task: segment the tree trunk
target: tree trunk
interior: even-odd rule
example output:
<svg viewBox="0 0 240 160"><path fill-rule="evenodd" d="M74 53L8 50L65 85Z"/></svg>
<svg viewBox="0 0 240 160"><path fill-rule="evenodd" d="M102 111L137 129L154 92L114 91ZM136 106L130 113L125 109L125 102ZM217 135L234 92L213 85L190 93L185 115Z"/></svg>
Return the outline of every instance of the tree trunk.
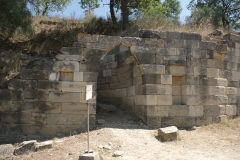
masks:
<svg viewBox="0 0 240 160"><path fill-rule="evenodd" d="M123 24L122 29L125 30L128 28L128 21L129 23L128 18L129 14L127 4L128 4L128 0L121 0L121 4L122 16L122 22L123 20L122 24L123 22L122 26Z"/></svg>
<svg viewBox="0 0 240 160"><path fill-rule="evenodd" d="M42 13L42 16L46 16L47 14L48 6L48 2L46 2L45 5L45 7Z"/></svg>
<svg viewBox="0 0 240 160"><path fill-rule="evenodd" d="M115 0L110 0L110 10L111 18L114 25L116 23L116 19L114 9L114 4L115 6L114 1Z"/></svg>

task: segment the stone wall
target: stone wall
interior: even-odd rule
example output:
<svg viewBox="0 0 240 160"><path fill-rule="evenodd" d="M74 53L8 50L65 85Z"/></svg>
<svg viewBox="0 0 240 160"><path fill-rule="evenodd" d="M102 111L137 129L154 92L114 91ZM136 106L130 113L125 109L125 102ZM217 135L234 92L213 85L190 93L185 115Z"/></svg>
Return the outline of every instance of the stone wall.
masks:
<svg viewBox="0 0 240 160"><path fill-rule="evenodd" d="M0 131L0 142L9 139L15 141L50 136L69 134L74 131L84 131L86 127L86 117L87 103L85 99L85 86L91 83L94 87L93 92L94 97L89 102L91 118L91 123L95 123L96 109L96 102L115 104L118 107L131 111L144 121L149 126L155 128L173 125L180 127L189 127L203 125L234 117L240 113L240 106L239 102L240 90L239 84L240 76L240 37L232 34L225 35L222 40L217 42L209 41L203 41L201 35L194 33L164 32L157 32L145 30L140 30L137 37L128 37L78 34L78 42L73 43L73 47L63 47L50 68L23 68L18 79L14 79L9 82L8 89L0 90L0 112L1 116Z"/></svg>

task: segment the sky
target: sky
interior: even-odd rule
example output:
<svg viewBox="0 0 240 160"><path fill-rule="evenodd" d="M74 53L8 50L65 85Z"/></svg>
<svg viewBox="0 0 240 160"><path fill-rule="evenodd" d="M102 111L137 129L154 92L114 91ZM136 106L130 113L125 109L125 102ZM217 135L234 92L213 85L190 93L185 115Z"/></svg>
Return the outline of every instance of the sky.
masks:
<svg viewBox="0 0 240 160"><path fill-rule="evenodd" d="M57 15L61 17L64 17L69 18L67 17L83 18L84 16L84 10L79 7L81 6L77 3L81 0L72 0L71 4L66 8L64 12L56 12L52 13L52 16ZM100 2L100 8L94 10L94 14L97 16L107 17L107 14L110 15L109 10L109 5L102 5L104 4L108 4L109 2L109 0L103 0L101 4ZM185 7L189 4L190 0L180 0L181 5L182 9L182 11L180 15L180 21L184 22L185 17L190 15L190 11Z"/></svg>

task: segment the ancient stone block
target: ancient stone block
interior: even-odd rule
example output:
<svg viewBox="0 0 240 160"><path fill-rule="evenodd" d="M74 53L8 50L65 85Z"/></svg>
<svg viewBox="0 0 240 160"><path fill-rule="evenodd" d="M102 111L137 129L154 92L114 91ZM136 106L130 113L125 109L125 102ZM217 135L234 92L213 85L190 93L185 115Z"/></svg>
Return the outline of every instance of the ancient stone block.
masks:
<svg viewBox="0 0 240 160"><path fill-rule="evenodd" d="M85 95L84 93L80 93L76 92L77 93L67 92L49 92L49 102L85 102Z"/></svg>
<svg viewBox="0 0 240 160"><path fill-rule="evenodd" d="M27 124L31 123L31 112L5 112L5 113L1 115L1 121L4 123L12 123L23 124Z"/></svg>
<svg viewBox="0 0 240 160"><path fill-rule="evenodd" d="M172 89L170 85L154 84L148 84L140 86L136 89L136 94L143 95L167 95L165 94L170 95L172 93Z"/></svg>
<svg viewBox="0 0 240 160"><path fill-rule="evenodd" d="M135 86L131 86L127 88L127 96L135 96L136 87Z"/></svg>
<svg viewBox="0 0 240 160"><path fill-rule="evenodd" d="M170 141L174 141L178 139L178 130L175 126L171 126L171 127L162 128L158 129L158 135L161 139L161 140L165 142Z"/></svg>
<svg viewBox="0 0 240 160"><path fill-rule="evenodd" d="M172 75L161 75L161 84L172 84Z"/></svg>
<svg viewBox="0 0 240 160"><path fill-rule="evenodd" d="M0 135L0 143L10 143L21 142L26 140L26 136L22 135Z"/></svg>
<svg viewBox="0 0 240 160"><path fill-rule="evenodd" d="M4 144L6 145L1 145L0 148L0 159L7 159L5 158L9 157L13 156L14 150L14 148L12 144Z"/></svg>
<svg viewBox="0 0 240 160"><path fill-rule="evenodd" d="M231 115L236 115L237 111L237 109L236 105L226 105L225 110L225 114L228 115L233 116Z"/></svg>
<svg viewBox="0 0 240 160"><path fill-rule="evenodd" d="M145 38L144 41L145 39L145 44L153 46L164 47L165 43L165 41L161 39L158 39L154 38L156 39L152 38Z"/></svg>
<svg viewBox="0 0 240 160"><path fill-rule="evenodd" d="M217 48L217 44L214 42L201 41L199 45L199 46L201 49L212 50L216 50Z"/></svg>
<svg viewBox="0 0 240 160"><path fill-rule="evenodd" d="M38 102L37 104L37 108L39 112L50 113L61 113L62 111L62 103L58 102Z"/></svg>
<svg viewBox="0 0 240 160"><path fill-rule="evenodd" d="M102 62L94 61L83 61L81 62L80 63L80 67L79 71L82 72L98 72L99 70L105 68L103 67L104 65L100 63Z"/></svg>
<svg viewBox="0 0 240 160"><path fill-rule="evenodd" d="M173 126L179 127L182 127L183 123L183 118L181 117L162 117L161 120L162 125L160 126L164 127Z"/></svg>
<svg viewBox="0 0 240 160"><path fill-rule="evenodd" d="M50 74L49 72L49 76L48 80L51 81L58 81L59 79L59 73L57 72L51 72Z"/></svg>
<svg viewBox="0 0 240 160"><path fill-rule="evenodd" d="M74 72L73 77L73 81L76 82L82 82L83 80L83 72Z"/></svg>
<svg viewBox="0 0 240 160"><path fill-rule="evenodd" d="M115 97L126 97L127 96L127 92L126 88L122 88L124 89L116 89L115 92Z"/></svg>
<svg viewBox="0 0 240 160"><path fill-rule="evenodd" d="M75 61L56 61L53 66L53 70L55 71L59 71L72 72L76 71L77 73L79 70L79 62Z"/></svg>
<svg viewBox="0 0 240 160"><path fill-rule="evenodd" d="M21 69L20 76L21 79L32 80L47 80L49 76L49 75L48 71L44 70L35 70L27 69L23 69L22 71Z"/></svg>
<svg viewBox="0 0 240 160"><path fill-rule="evenodd" d="M157 104L160 105L172 105L172 95L157 95Z"/></svg>
<svg viewBox="0 0 240 160"><path fill-rule="evenodd" d="M22 125L23 129L23 134L39 135L43 136L47 136L51 137L56 135L56 124L58 123L53 124L55 125L36 125L32 124L30 125L28 124ZM59 117L61 117L60 114Z"/></svg>
<svg viewBox="0 0 240 160"><path fill-rule="evenodd" d="M62 54L58 54L57 56L56 54L56 59L62 61L80 61L84 58L80 55L70 55Z"/></svg>
<svg viewBox="0 0 240 160"><path fill-rule="evenodd" d="M194 76L207 76L208 72L207 74L207 68L201 67L194 67Z"/></svg>
<svg viewBox="0 0 240 160"><path fill-rule="evenodd" d="M203 116L203 106L188 106L188 116L193 117L199 117Z"/></svg>
<svg viewBox="0 0 240 160"><path fill-rule="evenodd" d="M179 76L186 75L186 68L183 66L170 66L170 70L169 68L170 74L171 74L175 76Z"/></svg>
<svg viewBox="0 0 240 160"><path fill-rule="evenodd" d="M84 93L86 90L86 85L89 83L83 82L65 82L63 81L62 83L62 87L61 91L64 92L80 92Z"/></svg>
<svg viewBox="0 0 240 160"><path fill-rule="evenodd" d="M211 68L207 68L207 76L210 77L216 78L220 78L219 69Z"/></svg>
<svg viewBox="0 0 240 160"><path fill-rule="evenodd" d="M25 90L36 89L37 87L37 81L35 80L24 80L18 79L14 79L10 81L8 85L8 89L13 90Z"/></svg>
<svg viewBox="0 0 240 160"><path fill-rule="evenodd" d="M186 105L171 105L173 106L169 106L169 116L188 116L188 106Z"/></svg>
<svg viewBox="0 0 240 160"><path fill-rule="evenodd" d="M147 125L152 128L155 129L159 128L160 126L161 128L161 117L159 116L152 116L154 117L150 116L148 116L143 120L145 120Z"/></svg>
<svg viewBox="0 0 240 160"><path fill-rule="evenodd" d="M61 125L76 124L80 124L86 121L87 117L87 114L76 115L72 114L47 114L47 124L54 125Z"/></svg>
<svg viewBox="0 0 240 160"><path fill-rule="evenodd" d="M101 97L114 97L115 95L115 91L113 90L108 90L110 89L106 90L101 90L98 92L98 96Z"/></svg>
<svg viewBox="0 0 240 160"><path fill-rule="evenodd" d="M226 87L226 94L229 95L236 95L237 93L237 88L233 87Z"/></svg>
<svg viewBox="0 0 240 160"><path fill-rule="evenodd" d="M156 65L144 64L142 65L143 71L145 74L165 74L165 66L163 65Z"/></svg>
<svg viewBox="0 0 240 160"><path fill-rule="evenodd" d="M62 113L67 114L87 114L87 103L62 103ZM94 109L91 107L90 106L90 110L93 112L92 110Z"/></svg>
<svg viewBox="0 0 240 160"><path fill-rule="evenodd" d="M147 117L150 116L148 117L153 117L157 116L162 117L168 117L169 107L172 107L170 106L157 106L159 105L155 106L151 105L148 106L149 105L145 106L146 113Z"/></svg>
<svg viewBox="0 0 240 160"><path fill-rule="evenodd" d="M91 49L83 48L84 60L89 61L96 61L103 60L103 58L106 54L106 51L104 50L95 49Z"/></svg>
<svg viewBox="0 0 240 160"><path fill-rule="evenodd" d="M203 82L204 85L215 86L228 86L228 82L227 79L221 78L205 78L204 77Z"/></svg>
<svg viewBox="0 0 240 160"><path fill-rule="evenodd" d="M37 106L36 108L37 102L35 101L12 101L12 105L11 110L8 111L15 112L36 112L37 110Z"/></svg>
<svg viewBox="0 0 240 160"><path fill-rule="evenodd" d="M62 82L47 81L38 81L37 88L38 89L40 89L50 91L61 91L62 87Z"/></svg>
<svg viewBox="0 0 240 160"><path fill-rule="evenodd" d="M0 112L4 112L11 111L12 110L11 105L12 107L12 101L10 100L1 100L0 103Z"/></svg>
<svg viewBox="0 0 240 160"><path fill-rule="evenodd" d="M96 72L83 72L83 81L86 82L96 82L98 77L98 73Z"/></svg>
<svg viewBox="0 0 240 160"><path fill-rule="evenodd" d="M43 125L46 124L46 113L32 113L31 122L33 124Z"/></svg>

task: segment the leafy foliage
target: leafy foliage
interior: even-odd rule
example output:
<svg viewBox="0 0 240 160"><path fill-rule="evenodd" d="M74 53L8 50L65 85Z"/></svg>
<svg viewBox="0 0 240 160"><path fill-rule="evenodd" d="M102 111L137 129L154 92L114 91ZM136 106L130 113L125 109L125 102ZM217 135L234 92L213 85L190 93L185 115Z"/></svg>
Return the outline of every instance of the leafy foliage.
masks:
<svg viewBox="0 0 240 160"><path fill-rule="evenodd" d="M239 29L240 27L240 0L191 0L188 6L188 9L192 10L191 16L187 18L189 21L196 22L197 18L199 21L199 19L207 17L211 17L213 24L218 27L218 26L222 26L226 28L232 28Z"/></svg>
<svg viewBox="0 0 240 160"><path fill-rule="evenodd" d="M30 27L31 21L31 14L29 10L27 8L27 2L24 0L1 0L0 3L0 35L2 42L4 39L4 41L8 40L15 32L17 28L18 30L20 27L22 31L25 32L31 30L31 25Z"/></svg>
<svg viewBox="0 0 240 160"><path fill-rule="evenodd" d="M27 0L29 5L30 5L30 7L36 14L37 15L47 16L50 13L48 12L59 11L63 11L71 1L72 0Z"/></svg>

